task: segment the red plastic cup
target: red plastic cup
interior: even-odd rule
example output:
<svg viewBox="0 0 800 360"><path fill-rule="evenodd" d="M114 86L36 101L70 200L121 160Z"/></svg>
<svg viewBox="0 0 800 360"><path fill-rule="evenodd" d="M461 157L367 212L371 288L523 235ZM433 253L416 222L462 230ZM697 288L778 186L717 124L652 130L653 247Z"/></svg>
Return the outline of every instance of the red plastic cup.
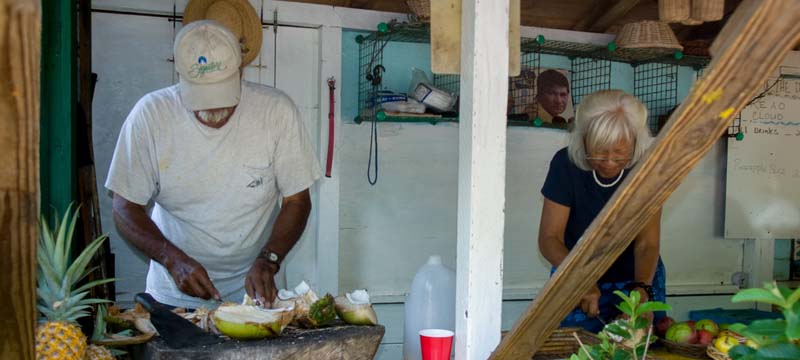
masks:
<svg viewBox="0 0 800 360"><path fill-rule="evenodd" d="M449 360L450 358L452 344L454 333L453 331L441 329L424 329L419 332L422 358L422 360Z"/></svg>

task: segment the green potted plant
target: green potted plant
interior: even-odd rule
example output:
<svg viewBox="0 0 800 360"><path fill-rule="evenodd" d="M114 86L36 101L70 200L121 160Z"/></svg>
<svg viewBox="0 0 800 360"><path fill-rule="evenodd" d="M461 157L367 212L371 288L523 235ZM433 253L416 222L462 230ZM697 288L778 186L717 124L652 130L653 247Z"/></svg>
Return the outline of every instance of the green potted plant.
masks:
<svg viewBox="0 0 800 360"><path fill-rule="evenodd" d="M652 327L649 321L641 315L655 311L666 311L671 310L671 306L661 302L651 301L640 303L640 294L634 290L629 296L620 291L613 292L623 300L616 307L624 314L622 318L606 325L598 335L601 343L592 345L583 344L577 336L576 337L581 346L576 354L571 355L570 360L634 360L645 359L649 345L657 339L652 333Z"/></svg>
<svg viewBox="0 0 800 360"><path fill-rule="evenodd" d="M748 340L746 344L740 344L730 348L727 354L732 360L777 360L800 359L800 288L792 290L784 286L779 286L774 282L765 284L763 288L754 288L742 290L732 298L732 302L760 302L770 304L779 308L783 315L783 319L765 319L753 321L750 325L738 324L731 325L729 329L743 336Z"/></svg>

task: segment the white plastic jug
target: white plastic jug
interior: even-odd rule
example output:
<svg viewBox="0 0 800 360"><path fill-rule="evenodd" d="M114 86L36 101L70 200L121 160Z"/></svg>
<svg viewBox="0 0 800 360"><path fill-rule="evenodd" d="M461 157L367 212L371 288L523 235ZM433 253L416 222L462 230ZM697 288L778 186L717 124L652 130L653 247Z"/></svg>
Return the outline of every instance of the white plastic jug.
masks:
<svg viewBox="0 0 800 360"><path fill-rule="evenodd" d="M456 276L455 271L443 265L440 256L434 255L429 258L428 262L419 269L412 282L410 291L405 301L404 345L403 352L405 360L417 360L421 359L419 331L428 328L444 329L454 331L455 325L455 300Z"/></svg>

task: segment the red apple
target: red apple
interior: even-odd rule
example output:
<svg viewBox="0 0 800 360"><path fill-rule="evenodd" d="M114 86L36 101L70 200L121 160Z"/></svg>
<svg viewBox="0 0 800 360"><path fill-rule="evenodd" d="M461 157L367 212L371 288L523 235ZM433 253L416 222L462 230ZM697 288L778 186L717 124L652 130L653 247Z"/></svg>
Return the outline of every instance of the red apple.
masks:
<svg viewBox="0 0 800 360"><path fill-rule="evenodd" d="M693 320L690 320L686 321L687 324L693 328L695 328L695 326L696 322Z"/></svg>
<svg viewBox="0 0 800 360"><path fill-rule="evenodd" d="M697 342L698 344L707 345L711 343L715 337L714 334L706 330L697 330L697 338L698 338Z"/></svg>
<svg viewBox="0 0 800 360"><path fill-rule="evenodd" d="M705 330L709 332L713 335L716 336L719 332L719 328L717 324L712 320L708 319L703 319L701 320L696 322L694 326L695 330Z"/></svg>
<svg viewBox="0 0 800 360"><path fill-rule="evenodd" d="M669 328L671 326L675 323L674 319L668 316L664 316L666 317L660 318L656 324L656 329L657 335L662 336L664 336Z"/></svg>

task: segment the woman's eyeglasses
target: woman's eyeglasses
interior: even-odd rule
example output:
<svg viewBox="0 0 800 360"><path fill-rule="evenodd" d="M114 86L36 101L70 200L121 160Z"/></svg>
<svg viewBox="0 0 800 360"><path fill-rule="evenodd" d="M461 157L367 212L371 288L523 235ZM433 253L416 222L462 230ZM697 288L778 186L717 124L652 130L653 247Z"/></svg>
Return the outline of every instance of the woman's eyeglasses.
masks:
<svg viewBox="0 0 800 360"><path fill-rule="evenodd" d="M586 160L590 161L603 162L611 161L618 164L626 164L631 161L631 158L619 158L597 157L592 157L586 156Z"/></svg>

